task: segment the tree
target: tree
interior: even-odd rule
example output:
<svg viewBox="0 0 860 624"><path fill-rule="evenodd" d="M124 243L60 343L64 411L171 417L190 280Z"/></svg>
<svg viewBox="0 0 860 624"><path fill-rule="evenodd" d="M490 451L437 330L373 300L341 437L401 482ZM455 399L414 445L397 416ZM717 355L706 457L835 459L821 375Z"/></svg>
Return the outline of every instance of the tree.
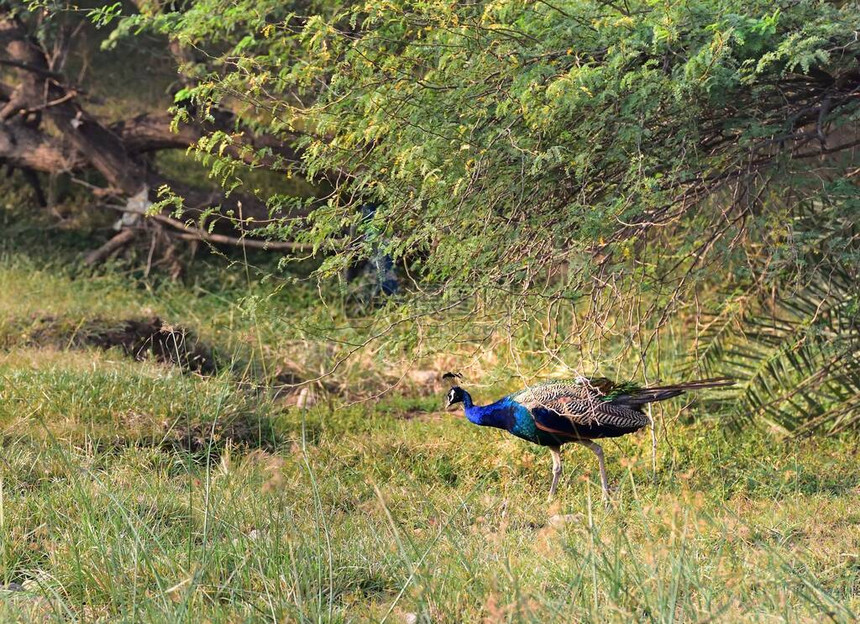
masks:
<svg viewBox="0 0 860 624"><path fill-rule="evenodd" d="M147 222L140 219L161 193L180 194L187 217L197 222L196 226L178 221L167 214L154 214L145 229L158 240L166 241L168 255L173 241L185 239L232 243L241 242L236 237L261 226L271 214L263 202L251 194L215 192L210 188L196 188L159 170L153 155L161 150L184 149L215 133L231 144L222 151L240 160L251 158L277 170L282 161L299 158L297 154L282 143L243 127L233 114L225 108L210 111L204 123L177 125L167 111L108 122L89 112L85 87L69 79L63 71L87 18L70 5L59 1L39 7L37 3L5 3L0 10L0 63L7 68L0 90L0 159L10 169L21 169L35 190L39 203L47 203L38 174L67 174L96 173L94 180L75 179L93 191L94 207L124 211L123 228L112 240L89 256L89 263L97 262L135 239ZM249 239L241 241L244 245L288 249L296 246ZM116 5L88 12L98 20L107 20ZM168 47L178 66L184 62L181 49Z"/></svg>

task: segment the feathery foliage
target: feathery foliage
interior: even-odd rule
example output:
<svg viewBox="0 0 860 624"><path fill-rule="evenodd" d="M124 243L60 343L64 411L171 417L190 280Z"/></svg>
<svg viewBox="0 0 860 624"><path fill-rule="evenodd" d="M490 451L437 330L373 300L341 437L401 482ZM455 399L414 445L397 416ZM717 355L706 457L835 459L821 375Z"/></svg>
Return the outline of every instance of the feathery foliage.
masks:
<svg viewBox="0 0 860 624"><path fill-rule="evenodd" d="M385 233L389 253L407 259L422 284L443 284L470 290L539 289L547 273L556 278L548 291L570 297L582 282L581 266L597 242L614 271L637 271L625 262L655 225L669 226L687 213L722 223L743 207L731 205L727 214L703 206L700 199L751 173L761 176L783 155L802 156L804 147L816 153L817 135L851 119L857 107L848 84L856 77L859 46L850 27L860 15L854 4L810 1L786 3L701 0L682 4L580 2L532 3L514 1L467 3L420 2L298 3L202 1L182 11L152 14L148 25L182 42L203 47L213 58L196 66L200 83L177 97L199 104L203 113L224 98L245 102L247 118L271 131L288 133L305 151L297 174L337 177L330 199L306 221L284 221L280 232L318 242L341 237L346 227L374 227ZM322 275L371 250L354 244L322 266ZM703 233L690 218L673 230L678 242L696 243ZM372 224L362 224L356 206L370 200L381 203ZM231 137L221 134L200 146L215 155ZM147 22L144 15L122 21L118 34ZM806 137L808 122L822 122Z"/></svg>
<svg viewBox="0 0 860 624"><path fill-rule="evenodd" d="M791 295L768 301L757 299L751 304L741 299L728 301L723 314L710 320L701 334L697 362L706 370L729 371L744 382L733 413L736 424L759 417L783 430L806 434L819 428L831 432L856 426L860 420L860 301L853 276L835 273L792 291Z"/></svg>

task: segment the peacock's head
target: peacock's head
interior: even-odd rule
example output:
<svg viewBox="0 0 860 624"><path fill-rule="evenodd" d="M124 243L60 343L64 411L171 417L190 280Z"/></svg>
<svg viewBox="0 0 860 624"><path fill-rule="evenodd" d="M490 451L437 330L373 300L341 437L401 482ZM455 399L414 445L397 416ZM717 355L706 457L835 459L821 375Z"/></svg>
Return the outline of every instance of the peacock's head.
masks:
<svg viewBox="0 0 860 624"><path fill-rule="evenodd" d="M447 398L446 404L445 408L447 409L456 404L464 401L467 394L463 389L458 386L453 386L449 391Z"/></svg>
<svg viewBox="0 0 860 624"><path fill-rule="evenodd" d="M464 402L468 394L458 386L456 385L457 379L461 379L463 377L458 373L446 372L442 377L442 381L451 383L451 387L448 394L445 409L449 409L453 405L457 403Z"/></svg>

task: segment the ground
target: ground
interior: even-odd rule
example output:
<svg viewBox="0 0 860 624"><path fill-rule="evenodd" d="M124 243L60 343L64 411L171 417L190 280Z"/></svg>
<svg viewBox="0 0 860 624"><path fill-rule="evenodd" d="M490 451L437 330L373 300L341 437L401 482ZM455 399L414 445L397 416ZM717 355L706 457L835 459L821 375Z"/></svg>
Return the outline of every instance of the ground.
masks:
<svg viewBox="0 0 860 624"><path fill-rule="evenodd" d="M205 281L146 281L132 269L86 270L46 251L60 245L21 246L29 234L7 219L0 239L0 621L120 621L657 622L850 622L860 614L860 445L856 434L787 441L760 430L732 431L694 402L686 411L693 425L669 418L658 440L655 473L648 431L605 444L609 474L615 488L611 507L603 507L594 456L580 447L565 448L565 470L555 502L547 503L551 461L547 451L440 410L445 393L407 387L378 399L320 390L318 403L304 410L272 390L263 356L281 351L277 328L288 321L288 307L248 308L266 292L242 267L222 267ZM123 350L78 340L83 327L156 317L188 328L223 355L217 374L204 375L150 356L137 361ZM481 387L482 399L502 392Z"/></svg>

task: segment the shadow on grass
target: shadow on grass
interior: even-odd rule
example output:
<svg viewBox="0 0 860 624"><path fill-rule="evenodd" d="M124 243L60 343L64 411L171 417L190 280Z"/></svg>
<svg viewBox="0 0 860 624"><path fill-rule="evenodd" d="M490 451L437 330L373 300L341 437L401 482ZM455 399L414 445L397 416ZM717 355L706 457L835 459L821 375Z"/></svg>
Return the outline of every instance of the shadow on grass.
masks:
<svg viewBox="0 0 860 624"><path fill-rule="evenodd" d="M0 434L0 451L28 443L43 449L46 444L68 445L88 448L91 453L104 456L130 448L150 448L176 453L197 463L218 462L227 448L232 453L245 453L254 450L275 451L282 439L268 415L249 412L236 414L210 421L178 418L169 422L147 415L131 413L119 419L109 428L80 427L79 431L52 431L50 426L32 435L23 432Z"/></svg>
<svg viewBox="0 0 860 624"><path fill-rule="evenodd" d="M127 356L139 361L150 359L180 367L183 371L209 375L216 374L221 368L214 348L200 340L194 332L180 325L167 324L157 317L146 319L125 319L112 321L104 319L94 319L72 326L69 320L46 317L35 320L25 341L29 347L81 348L94 347L104 350L118 348Z"/></svg>

